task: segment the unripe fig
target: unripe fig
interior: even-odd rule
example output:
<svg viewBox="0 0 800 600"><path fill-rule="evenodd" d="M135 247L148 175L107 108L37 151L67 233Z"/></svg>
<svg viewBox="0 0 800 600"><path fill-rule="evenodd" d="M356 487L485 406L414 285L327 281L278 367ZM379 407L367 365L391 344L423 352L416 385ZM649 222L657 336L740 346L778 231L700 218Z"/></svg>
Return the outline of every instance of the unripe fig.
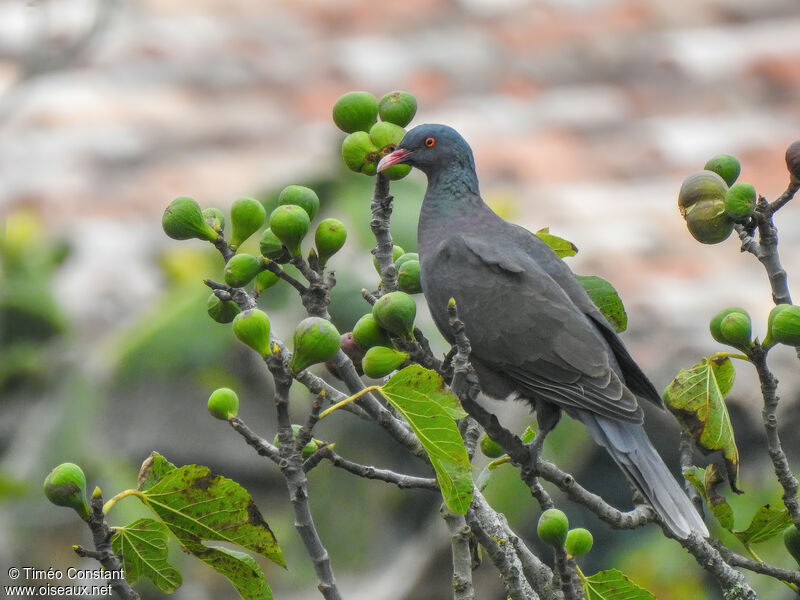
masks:
<svg viewBox="0 0 800 600"><path fill-rule="evenodd" d="M334 122L342 131L349 133L360 131L367 131L376 122L378 114L378 101L371 93L360 91L353 91L345 94L338 99L332 108L332 115Z"/></svg>
<svg viewBox="0 0 800 600"><path fill-rule="evenodd" d="M726 154L720 154L713 157L706 162L704 169L717 173L726 183L729 186L733 185L740 173L741 167L739 160L734 156Z"/></svg>
<svg viewBox="0 0 800 600"><path fill-rule="evenodd" d="M497 458L505 454L505 452L502 447L485 433L481 437L479 445L481 451L487 458Z"/></svg>
<svg viewBox="0 0 800 600"><path fill-rule="evenodd" d="M53 504L73 508L83 520L88 518L90 511L86 497L86 480L82 469L74 463L63 463L54 468L47 476L44 482L43 489L46 496Z"/></svg>
<svg viewBox="0 0 800 600"><path fill-rule="evenodd" d="M225 216L222 210L213 207L202 210L202 214L207 224L212 227L215 231L221 232L224 228L226 223Z"/></svg>
<svg viewBox="0 0 800 600"><path fill-rule="evenodd" d="M257 292L260 293L276 284L280 279L280 277L271 271L267 270L263 270L257 274L255 278L255 287Z"/></svg>
<svg viewBox="0 0 800 600"><path fill-rule="evenodd" d="M791 346L800 346L800 306L785 304L779 304L772 309L768 318L767 333L764 340L763 345L768 346L779 343Z"/></svg>
<svg viewBox="0 0 800 600"><path fill-rule="evenodd" d="M795 525L791 525L783 531L783 540L786 548L791 555L800 566L800 533Z"/></svg>
<svg viewBox="0 0 800 600"><path fill-rule="evenodd" d="M313 454L324 442L313 437L301 450L301 454L303 458L307 458ZM293 439L296 440L302 426L293 423L292 427L293 435ZM278 446L280 445L278 435L276 435L273 441L273 445Z"/></svg>
<svg viewBox="0 0 800 600"><path fill-rule="evenodd" d="M688 208L685 215L688 230L697 241L706 244L715 244L723 241L729 237L734 227L734 222L725 212L725 205L724 200L704 200L695 203Z"/></svg>
<svg viewBox="0 0 800 600"><path fill-rule="evenodd" d="M310 188L298 185L289 185L282 190L278 197L278 205L297 205L302 207L307 213L310 220L313 220L318 211L320 203L318 196L315 191Z"/></svg>
<svg viewBox="0 0 800 600"><path fill-rule="evenodd" d="M308 317L299 323L295 331L293 340L294 344L293 354L289 366L293 373L298 373L311 365L327 361L335 355L339 349L341 343L340 334L334 325L328 320L318 317Z"/></svg>
<svg viewBox="0 0 800 600"><path fill-rule="evenodd" d="M228 420L237 416L239 405L239 400L237 395L231 388L220 388L212 392L208 400L208 411L214 417L221 420Z"/></svg>
<svg viewBox="0 0 800 600"><path fill-rule="evenodd" d="M413 118L417 109L417 102L414 96L407 92L401 91L392 91L383 96L380 100L378 106L379 115L382 121L390 122L404 128Z"/></svg>
<svg viewBox="0 0 800 600"><path fill-rule="evenodd" d="M274 234L269 227L263 233L260 242L260 251L263 256L280 264L288 262L291 256L279 238Z"/></svg>
<svg viewBox="0 0 800 600"><path fill-rule="evenodd" d="M230 323L241 310L235 302L229 300L225 301L220 300L213 292L209 297L207 303L207 311L210 317L215 321L219 323Z"/></svg>
<svg viewBox="0 0 800 600"><path fill-rule="evenodd" d="M232 325L233 331L237 338L245 344L258 352L261 356L265 356L270 353L270 341L269 337L270 329L270 322L267 314L258 309L249 309L238 314L233 320Z"/></svg>
<svg viewBox="0 0 800 600"><path fill-rule="evenodd" d="M559 548L563 547L566 540L569 524L565 513L558 509L553 508L545 511L540 516L537 527L537 532L540 538L547 543L555 547Z"/></svg>
<svg viewBox="0 0 800 600"><path fill-rule="evenodd" d="M791 181L794 183L800 182L800 140L796 140L787 148L785 156L786 165L789 172Z"/></svg>
<svg viewBox="0 0 800 600"><path fill-rule="evenodd" d="M392 152L404 137L406 132L403 128L388 122L378 122L370 130L370 138L373 144L378 150L377 157L378 159ZM411 171L411 166L406 164L396 164L383 171L391 180L396 180L404 177Z"/></svg>
<svg viewBox="0 0 800 600"><path fill-rule="evenodd" d="M298 256L301 252L301 243L308 231L310 224L308 214L302 207L295 205L283 205L277 207L270 216L269 225L272 232L283 244L289 251L292 256Z"/></svg>
<svg viewBox="0 0 800 600"><path fill-rule="evenodd" d="M162 228L171 239L182 240L195 238L214 242L219 236L205 220L199 205L194 199L187 197L178 197L167 206L162 218Z"/></svg>
<svg viewBox="0 0 800 600"><path fill-rule="evenodd" d="M328 218L320 222L315 233L315 244L320 263L324 265L328 259L341 249L345 242L347 237L347 232L343 223L337 219L333 218Z"/></svg>
<svg viewBox="0 0 800 600"><path fill-rule="evenodd" d="M378 149L372 141L368 133L364 131L357 131L347 136L342 143L341 152L344 161L347 167L353 171L369 175L374 175L376 171L377 163L380 157L378 153Z"/></svg>
<svg viewBox="0 0 800 600"><path fill-rule="evenodd" d="M752 215L755 209L757 196L755 188L751 184L740 182L731 186L725 196L724 202L725 212L729 217L735 221L744 221Z"/></svg>
<svg viewBox="0 0 800 600"><path fill-rule="evenodd" d="M723 310L718 313L712 319L709 326L712 337L718 342L745 350L750 347L752 331L751 320L747 312L743 309L736 307L731 307Z"/></svg>
<svg viewBox="0 0 800 600"><path fill-rule="evenodd" d="M261 202L253 198L240 198L235 201L231 208L231 218L232 230L230 246L236 249L246 240L263 226L266 215L266 210Z"/></svg>
<svg viewBox="0 0 800 600"><path fill-rule="evenodd" d="M374 346L382 346L391 347L392 345L387 331L380 327L372 313L367 313L360 318L355 324L352 332L354 340L361 348L368 349Z"/></svg>
<svg viewBox="0 0 800 600"><path fill-rule="evenodd" d="M564 545L567 553L573 557L578 557L586 554L591 550L593 543L593 536L587 529L581 528L576 528L568 531Z"/></svg>
<svg viewBox="0 0 800 600"><path fill-rule="evenodd" d="M395 264L395 268L399 268L396 261L398 261L405 253L402 247L394 244L392 252L392 259ZM373 255L373 264L376 271L380 275L380 269L377 257Z"/></svg>
<svg viewBox="0 0 800 600"><path fill-rule="evenodd" d="M420 281L420 265L419 261L409 260L404 262L398 271L398 289L409 294L422 293Z"/></svg>
<svg viewBox="0 0 800 600"><path fill-rule="evenodd" d="M257 258L249 254L243 253L232 257L225 266L224 273L225 283L233 287L242 287L248 284L259 272L263 266L262 259Z"/></svg>
<svg viewBox="0 0 800 600"><path fill-rule="evenodd" d="M409 339L413 339L414 320L416 315L416 304L412 297L406 293L401 291L387 293L377 300L372 309L372 313L378 325L393 335Z"/></svg>
<svg viewBox="0 0 800 600"><path fill-rule="evenodd" d="M362 360L362 366L364 374L372 378L378 378L386 376L397 368L409 359L409 354L384 346L373 346L366 351Z"/></svg>
<svg viewBox="0 0 800 600"><path fill-rule="evenodd" d="M414 252L405 252L394 260L395 267L399 270L404 262L411 260L419 261L419 257L418 253Z"/></svg>
<svg viewBox="0 0 800 600"><path fill-rule="evenodd" d="M723 201L728 188L727 184L717 173L707 170L702 170L693 173L685 178L680 189L678 197L678 204L681 215L685 217L689 208L698 202L705 201Z"/></svg>

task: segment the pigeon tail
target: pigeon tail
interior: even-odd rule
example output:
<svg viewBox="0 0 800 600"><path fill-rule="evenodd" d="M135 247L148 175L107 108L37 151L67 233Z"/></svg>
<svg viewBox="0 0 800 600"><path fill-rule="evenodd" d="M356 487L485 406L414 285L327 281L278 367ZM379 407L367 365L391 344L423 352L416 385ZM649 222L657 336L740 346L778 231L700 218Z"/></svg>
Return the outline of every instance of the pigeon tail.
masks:
<svg viewBox="0 0 800 600"><path fill-rule="evenodd" d="M710 536L707 527L683 490L658 454L641 425L610 419L585 411L581 411L576 416L583 422L596 442L605 447L614 460L631 481L643 494L670 530L680 539L686 539L692 532L704 537Z"/></svg>

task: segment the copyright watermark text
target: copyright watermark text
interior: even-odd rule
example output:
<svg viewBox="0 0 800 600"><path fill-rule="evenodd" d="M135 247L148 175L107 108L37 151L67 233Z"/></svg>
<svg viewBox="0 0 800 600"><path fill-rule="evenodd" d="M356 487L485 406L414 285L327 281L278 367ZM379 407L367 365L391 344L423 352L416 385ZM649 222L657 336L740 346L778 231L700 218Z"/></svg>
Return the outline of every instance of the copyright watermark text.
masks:
<svg viewBox="0 0 800 600"><path fill-rule="evenodd" d="M40 569L29 567L10 567L6 573L12 584L3 586L6 597L76 596L112 596L110 581L124 578L123 570L109 571L102 569L80 569L72 567L65 570L51 568L47 569ZM100 580L95 584L84 582L93 580Z"/></svg>

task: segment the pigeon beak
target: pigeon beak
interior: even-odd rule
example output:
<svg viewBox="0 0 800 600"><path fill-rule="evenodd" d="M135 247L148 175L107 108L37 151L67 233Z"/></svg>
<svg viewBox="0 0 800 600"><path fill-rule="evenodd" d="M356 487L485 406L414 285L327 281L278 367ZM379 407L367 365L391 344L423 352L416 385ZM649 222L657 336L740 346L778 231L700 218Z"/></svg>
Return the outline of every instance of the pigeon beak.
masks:
<svg viewBox="0 0 800 600"><path fill-rule="evenodd" d="M377 166L377 171L380 172L394 165L403 163L413 152L407 150L398 148L380 160Z"/></svg>

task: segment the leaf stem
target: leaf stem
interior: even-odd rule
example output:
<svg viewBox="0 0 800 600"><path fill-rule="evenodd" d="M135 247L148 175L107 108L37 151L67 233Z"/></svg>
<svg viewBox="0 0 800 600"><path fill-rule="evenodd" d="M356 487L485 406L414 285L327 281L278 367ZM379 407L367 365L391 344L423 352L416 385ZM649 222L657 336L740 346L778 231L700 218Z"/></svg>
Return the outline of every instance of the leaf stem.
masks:
<svg viewBox="0 0 800 600"><path fill-rule="evenodd" d="M128 496L135 496L142 497L142 493L138 490L134 489L129 489L119 493L107 501L103 507L103 513L107 514L112 507L120 500Z"/></svg>
<svg viewBox="0 0 800 600"><path fill-rule="evenodd" d="M708 356L708 360L711 361L724 358L733 358L750 362L750 359L747 355L739 353L723 352L715 352Z"/></svg>
<svg viewBox="0 0 800 600"><path fill-rule="evenodd" d="M365 394L372 391L380 391L380 386L376 385L367 387L333 405L320 413L319 418L321 419L336 410L356 400Z"/></svg>

